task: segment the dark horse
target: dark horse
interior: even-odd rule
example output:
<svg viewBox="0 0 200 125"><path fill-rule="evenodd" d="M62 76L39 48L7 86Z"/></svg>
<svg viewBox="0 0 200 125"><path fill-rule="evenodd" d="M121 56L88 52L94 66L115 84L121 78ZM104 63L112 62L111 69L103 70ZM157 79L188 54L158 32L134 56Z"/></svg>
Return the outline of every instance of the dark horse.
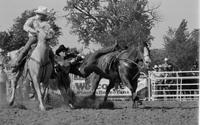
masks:
<svg viewBox="0 0 200 125"><path fill-rule="evenodd" d="M150 61L151 63L150 56L150 52L148 47L146 43L142 42L140 43L134 44L131 46L126 50L119 52L115 52L109 53L100 57L97 62L97 65L102 71L115 77L114 81L109 79L110 84L107 87L106 94L103 102L107 101L107 98L110 91L114 86L120 84L121 82L125 85L131 90L132 94L133 107L134 105L135 107L135 102L137 85L137 81L139 77L141 65L140 67L139 62L143 62L143 66L147 66L148 68ZM91 77L90 76L90 81L92 85L93 90L92 97L95 97L95 93L100 81L102 77L100 75L93 73ZM70 72L76 75L80 75L79 74L77 69L82 67L80 66L81 67L77 67L71 68ZM87 57L86 59L83 61L87 61Z"/></svg>

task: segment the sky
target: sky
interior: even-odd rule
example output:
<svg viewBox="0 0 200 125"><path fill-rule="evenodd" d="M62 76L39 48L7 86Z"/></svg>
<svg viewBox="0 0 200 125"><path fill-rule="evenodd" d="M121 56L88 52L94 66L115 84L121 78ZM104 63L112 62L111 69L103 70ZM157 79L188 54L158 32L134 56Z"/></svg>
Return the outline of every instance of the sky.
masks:
<svg viewBox="0 0 200 125"><path fill-rule="evenodd" d="M168 27L177 28L183 19L186 19L188 22L188 30L191 31L195 28L199 27L198 21L199 23L199 0L150 0L151 5L159 5L161 6L157 10L161 18L161 21L156 23L154 28L153 28L151 32L152 34L155 38L152 42L152 46L151 47L152 49L157 48L163 48L163 35L165 35L168 30ZM1 16L0 23L0 31L4 31L9 29L12 25L14 23L14 19L20 15L20 14L26 10L30 10L36 8L41 5L41 6L45 6L49 8L53 8L57 13L58 18L56 22L62 29L63 34L62 35L59 40L61 45L62 44L63 44L70 47L75 47L79 48L79 49L83 47L83 45L77 42L77 36L70 34L70 25L66 22L65 18L60 17L66 13L66 12L63 11L63 7L67 4L66 3L67 0L0 0L0 18ZM92 45L89 47L94 47L96 50L98 47L98 45Z"/></svg>
<svg viewBox="0 0 200 125"><path fill-rule="evenodd" d="M152 34L155 38L153 42L152 43L152 48L163 48L163 35L165 35L168 30L168 27L177 28L179 28L178 27L183 19L186 19L188 23L188 30L191 31L195 28L199 28L200 27L199 22L200 15L199 10L200 12L199 4L199 0L150 0L152 5L153 4L156 5L160 5L159 9L158 7L158 12L161 18L161 22L156 23L154 28L153 28L151 32Z"/></svg>

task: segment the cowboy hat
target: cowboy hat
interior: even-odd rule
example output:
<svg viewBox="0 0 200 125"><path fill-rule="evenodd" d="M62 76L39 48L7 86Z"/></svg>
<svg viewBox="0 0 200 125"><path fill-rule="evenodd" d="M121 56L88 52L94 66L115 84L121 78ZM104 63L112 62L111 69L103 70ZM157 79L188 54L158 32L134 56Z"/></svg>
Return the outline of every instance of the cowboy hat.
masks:
<svg viewBox="0 0 200 125"><path fill-rule="evenodd" d="M38 14L48 15L48 8L44 6L39 6L37 10L33 11Z"/></svg>

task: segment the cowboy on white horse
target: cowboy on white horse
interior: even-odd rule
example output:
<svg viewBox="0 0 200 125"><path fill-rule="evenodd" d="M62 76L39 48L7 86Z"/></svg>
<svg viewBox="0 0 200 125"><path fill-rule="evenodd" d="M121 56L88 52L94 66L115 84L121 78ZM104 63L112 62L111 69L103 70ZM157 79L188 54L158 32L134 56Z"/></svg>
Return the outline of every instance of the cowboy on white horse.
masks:
<svg viewBox="0 0 200 125"><path fill-rule="evenodd" d="M40 6L39 6L37 10L34 11L36 15L32 17L29 18L25 23L23 27L24 30L28 33L29 39L24 47L20 52L18 56L16 62L15 60L15 64L12 65L13 69L13 73L14 72L18 71L19 67L23 60L22 60L28 53L31 48L32 45L36 43L37 43L37 33L38 29L40 29L42 23L44 22L48 22L47 15L48 17L49 11L47 8L48 7ZM50 56L52 56L52 51L51 54Z"/></svg>

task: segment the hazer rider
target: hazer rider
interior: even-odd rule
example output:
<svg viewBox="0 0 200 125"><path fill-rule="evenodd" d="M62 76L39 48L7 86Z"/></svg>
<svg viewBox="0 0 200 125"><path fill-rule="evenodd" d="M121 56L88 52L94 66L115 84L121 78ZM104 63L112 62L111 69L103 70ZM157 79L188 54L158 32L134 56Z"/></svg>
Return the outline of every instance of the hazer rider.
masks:
<svg viewBox="0 0 200 125"><path fill-rule="evenodd" d="M15 63L15 64L12 65L13 71L13 72L17 72L19 68L21 65L23 59L28 53L31 48L32 45L37 43L37 32L39 28L40 30L40 25L44 22L48 22L48 18L47 17L49 13L49 12L48 8L43 6L39 6L37 10L33 11L35 12L35 16L28 18L23 27L23 28L28 34L29 39L24 47L20 52ZM53 60L53 53L51 49L50 54L50 58L53 64L54 61Z"/></svg>

